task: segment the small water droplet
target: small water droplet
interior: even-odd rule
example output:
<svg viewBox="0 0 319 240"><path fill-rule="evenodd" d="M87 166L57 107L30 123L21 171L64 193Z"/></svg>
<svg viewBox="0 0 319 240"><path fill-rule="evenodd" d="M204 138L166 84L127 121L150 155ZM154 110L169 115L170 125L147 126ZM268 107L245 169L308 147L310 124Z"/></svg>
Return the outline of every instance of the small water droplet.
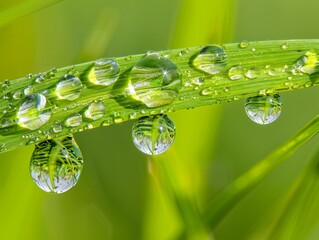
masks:
<svg viewBox="0 0 319 240"><path fill-rule="evenodd" d="M244 74L244 70L242 66L238 65L231 67L228 72L228 75L231 80L238 80L242 78Z"/></svg>
<svg viewBox="0 0 319 240"><path fill-rule="evenodd" d="M238 44L239 48L247 48L249 46L249 42L247 41L243 41Z"/></svg>
<svg viewBox="0 0 319 240"><path fill-rule="evenodd" d="M41 73L40 72L37 76L36 80L34 80L38 83L42 83L45 79L45 76Z"/></svg>
<svg viewBox="0 0 319 240"><path fill-rule="evenodd" d="M276 70L275 69L271 69L267 71L267 74L270 76L275 76L276 74Z"/></svg>
<svg viewBox="0 0 319 240"><path fill-rule="evenodd" d="M196 68L200 70L213 75L216 74L220 73L224 71L228 61L226 52L225 51L222 47L215 45L211 45L203 48L201 50L197 56L194 59L192 63Z"/></svg>
<svg viewBox="0 0 319 240"><path fill-rule="evenodd" d="M282 109L282 102L281 98L278 93L273 95L260 96L252 97L248 98L245 103L245 109L246 113L250 119L256 123L264 125L269 124L273 122L278 118L281 113Z"/></svg>
<svg viewBox="0 0 319 240"><path fill-rule="evenodd" d="M146 116L141 118L137 120L133 126L132 131L132 135L133 141L136 147L142 152L149 155L157 155L162 153L166 151L170 147L174 140L176 132L175 127L171 119L166 115L159 114L154 116Z"/></svg>
<svg viewBox="0 0 319 240"><path fill-rule="evenodd" d="M85 117L93 120L97 120L101 118L105 115L106 111L106 110L105 106L103 102L99 100L98 100L89 104L88 109L84 112Z"/></svg>
<svg viewBox="0 0 319 240"><path fill-rule="evenodd" d="M96 61L95 61L94 65L92 69L89 74L89 79L93 84L98 85L108 86L112 84L119 78L120 74L120 68L118 64L115 60L111 59L100 59Z"/></svg>
<svg viewBox="0 0 319 240"><path fill-rule="evenodd" d="M289 46L288 47L288 43L283 43L281 46L281 47L283 50L287 50Z"/></svg>
<svg viewBox="0 0 319 240"><path fill-rule="evenodd" d="M10 119L6 118L2 118L0 121L0 128L4 128L9 127L12 123Z"/></svg>
<svg viewBox="0 0 319 240"><path fill-rule="evenodd" d="M14 92L13 97L12 95L13 99L17 100L21 99L22 95L22 91L20 90L16 90L18 91Z"/></svg>
<svg viewBox="0 0 319 240"><path fill-rule="evenodd" d="M258 78L260 71L258 68L253 68L249 69L245 74L245 78L246 77L250 79L254 79Z"/></svg>
<svg viewBox="0 0 319 240"><path fill-rule="evenodd" d="M141 59L132 69L130 73L128 86L127 89L129 95L136 100L141 102L145 104L148 108L158 107L170 104L176 99L178 93L181 88L182 84L182 76L180 72L176 66L168 59L161 57L157 54L150 54Z"/></svg>
<svg viewBox="0 0 319 240"><path fill-rule="evenodd" d="M299 72L305 73L310 75L311 74L318 72L319 72L319 58L318 51L315 49L314 49L307 51L302 57L298 59L292 70L293 74L295 75Z"/></svg>
<svg viewBox="0 0 319 240"><path fill-rule="evenodd" d="M81 81L80 80L80 79L73 75L66 75L62 77L57 85L56 89L56 93L59 99L70 100L74 100L78 98L83 89L83 86Z"/></svg>
<svg viewBox="0 0 319 240"><path fill-rule="evenodd" d="M63 128L62 124L61 124L57 122L58 123L53 124L52 129L54 133L58 133L62 132Z"/></svg>
<svg viewBox="0 0 319 240"><path fill-rule="evenodd" d="M252 48L251 51L254 52L256 51L256 48Z"/></svg>
<svg viewBox="0 0 319 240"><path fill-rule="evenodd" d="M136 119L138 115L138 113L136 112L132 112L134 113L129 114L129 119L132 119L130 120L135 119Z"/></svg>
<svg viewBox="0 0 319 240"><path fill-rule="evenodd" d="M29 86L24 89L24 93L25 95L29 95L35 92L35 91L34 87L30 85L31 86Z"/></svg>
<svg viewBox="0 0 319 240"><path fill-rule="evenodd" d="M66 119L65 124L66 126L71 127L75 127L79 126L82 122L82 117L79 113L75 113L73 114L69 117Z"/></svg>
<svg viewBox="0 0 319 240"><path fill-rule="evenodd" d="M33 76L34 75L30 73L26 76L28 78L26 79L31 79Z"/></svg>
<svg viewBox="0 0 319 240"><path fill-rule="evenodd" d="M119 124L117 123L122 123L124 120L121 115L120 113L116 112L114 112L113 115L114 123Z"/></svg>
<svg viewBox="0 0 319 240"><path fill-rule="evenodd" d="M207 87L209 88L204 88L201 92L202 95L205 96L212 95L214 91L213 90L211 87Z"/></svg>
<svg viewBox="0 0 319 240"><path fill-rule="evenodd" d="M34 130L39 128L49 121L51 114L50 104L46 98L46 97L40 94L30 94L32 95L27 95L21 104L19 108L17 113L17 117L18 123L20 127L27 128L31 130Z"/></svg>
<svg viewBox="0 0 319 240"><path fill-rule="evenodd" d="M64 193L76 185L80 176L83 166L83 160L82 153L71 135L57 139L43 141L43 142L36 144L35 149L32 155L30 165L30 174L33 180L38 186L40 188L46 192L55 193Z"/></svg>

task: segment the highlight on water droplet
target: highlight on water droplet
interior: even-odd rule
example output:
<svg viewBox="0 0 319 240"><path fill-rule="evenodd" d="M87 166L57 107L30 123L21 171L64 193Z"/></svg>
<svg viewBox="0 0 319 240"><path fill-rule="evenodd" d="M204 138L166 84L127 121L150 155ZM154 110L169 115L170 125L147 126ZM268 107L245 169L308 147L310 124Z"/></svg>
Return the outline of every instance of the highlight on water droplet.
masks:
<svg viewBox="0 0 319 240"><path fill-rule="evenodd" d="M94 102L90 103L87 109L84 113L85 117L93 120L97 120L101 118L105 115L106 111L106 110L105 106L103 102L99 100L95 101L92 101Z"/></svg>
<svg viewBox="0 0 319 240"><path fill-rule="evenodd" d="M71 127L75 127L79 126L82 122L82 115L79 114L79 113L75 113L73 114L66 119L65 124L66 126Z"/></svg>
<svg viewBox="0 0 319 240"><path fill-rule="evenodd" d="M66 75L62 77L57 85L56 89L56 93L59 99L69 100L73 100L77 99L80 95L83 89L83 87L82 83L79 78L73 75Z"/></svg>
<svg viewBox="0 0 319 240"><path fill-rule="evenodd" d="M27 128L31 130L35 130L39 128L49 121L51 114L50 104L46 97L41 94L29 94L31 95L27 95L21 104L18 110L17 115L18 124L20 127Z"/></svg>
<svg viewBox="0 0 319 240"><path fill-rule="evenodd" d="M107 59L106 58L95 61L93 68L90 72L88 77L91 82L96 85L108 86L114 83L119 78L120 74L120 68L118 64L115 60L111 59Z"/></svg>
<svg viewBox="0 0 319 240"><path fill-rule="evenodd" d="M193 66L200 70L213 75L218 74L225 71L228 59L225 51L222 47L215 45L210 45L201 49L201 50L198 55L194 58L192 62Z"/></svg>
<svg viewBox="0 0 319 240"><path fill-rule="evenodd" d="M74 140L73 136L69 135L58 139L47 140L37 144L31 158L30 167L30 173L33 180L38 186L40 188L46 192L55 193L64 193L76 185L80 176L83 166L83 159L81 151Z"/></svg>
<svg viewBox="0 0 319 240"><path fill-rule="evenodd" d="M142 152L149 155L157 155L167 151L175 139L176 131L174 124L170 118L166 115L160 114L158 115L150 116L146 116L141 118L137 120L133 126L132 131L132 135L133 141L136 147Z"/></svg>
<svg viewBox="0 0 319 240"><path fill-rule="evenodd" d="M246 100L245 105L245 110L247 115L250 119L256 123L263 125L269 124L273 122L278 118L281 113L282 109L282 100L279 94L270 94L272 95L261 96L251 97Z"/></svg>
<svg viewBox="0 0 319 240"><path fill-rule="evenodd" d="M143 103L150 108L158 107L170 104L176 99L178 93L182 86L182 75L178 68L169 59L161 57L161 56L155 53L154 54L150 54L141 59L132 69L129 75L127 91L130 96L134 99Z"/></svg>
<svg viewBox="0 0 319 240"><path fill-rule="evenodd" d="M228 72L228 77L229 75L230 80L237 80L241 79L244 75L244 70L242 66L238 65L231 67Z"/></svg>

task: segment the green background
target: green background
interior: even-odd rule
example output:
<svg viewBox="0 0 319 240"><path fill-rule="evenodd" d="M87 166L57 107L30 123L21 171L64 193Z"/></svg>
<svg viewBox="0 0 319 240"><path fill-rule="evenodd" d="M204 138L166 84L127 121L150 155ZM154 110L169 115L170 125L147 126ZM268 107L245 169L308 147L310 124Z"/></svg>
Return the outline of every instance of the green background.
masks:
<svg viewBox="0 0 319 240"><path fill-rule="evenodd" d="M156 166L158 161L167 161L170 168L172 182L179 178L181 195L190 197L201 210L207 201L230 182L247 170L288 138L319 112L318 88L312 88L283 94L283 113L276 122L268 126L259 126L248 119L244 111L243 100L219 106L213 106L170 114L177 128L176 141L168 152L160 159L150 159L135 149L131 139L131 122L86 131L75 135L84 157L85 167L79 182L72 190L60 195L47 194L38 189L29 175L29 160L34 146L24 147L1 155L0 164L1 173L0 200L0 239L175 239L186 226L181 219L179 206L170 198L169 187L159 184ZM10 22L0 28L0 79L11 79L39 72L105 57L122 56L156 50L228 42L239 42L243 40L261 40L307 38L319 38L317 14L319 2L312 0L274 0L242 0L234 1L210 0L160 1L134 0L66 0ZM295 180L312 155L319 139L314 139L285 163L278 168L233 208L211 234L198 235L189 239L214 239L222 240L245 239L276 239L276 234L271 238L269 234L278 224L277 219L289 203L287 198ZM298 238L289 239L319 239L319 209L304 218L312 223L303 228ZM6 0L0 2L0 13L29 1ZM287 224L287 228L295 226Z"/></svg>

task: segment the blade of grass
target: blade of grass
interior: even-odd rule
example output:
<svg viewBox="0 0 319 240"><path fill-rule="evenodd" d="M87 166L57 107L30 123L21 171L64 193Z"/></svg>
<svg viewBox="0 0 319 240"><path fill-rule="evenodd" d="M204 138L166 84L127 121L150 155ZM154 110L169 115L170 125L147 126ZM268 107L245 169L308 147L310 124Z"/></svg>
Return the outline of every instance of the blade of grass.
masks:
<svg viewBox="0 0 319 240"><path fill-rule="evenodd" d="M26 1L22 3L8 9L1 12L0 13L0 27L2 27L18 19L28 15L45 8L55 4L62 1L63 0L45 0L47 1L39 0L33 0L31 1Z"/></svg>
<svg viewBox="0 0 319 240"><path fill-rule="evenodd" d="M258 184L275 168L281 163L286 160L304 144L319 132L319 115L312 119L308 124L281 146L233 182L230 184L208 203L206 208L204 209L203 214L204 221L208 224L211 229L214 229L218 224L237 203Z"/></svg>

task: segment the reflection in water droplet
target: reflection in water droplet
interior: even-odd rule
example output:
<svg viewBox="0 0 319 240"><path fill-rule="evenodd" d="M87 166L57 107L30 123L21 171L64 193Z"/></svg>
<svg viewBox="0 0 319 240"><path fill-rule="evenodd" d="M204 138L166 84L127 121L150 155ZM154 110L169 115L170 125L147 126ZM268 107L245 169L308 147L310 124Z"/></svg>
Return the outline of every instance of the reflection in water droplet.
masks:
<svg viewBox="0 0 319 240"><path fill-rule="evenodd" d="M319 58L318 51L315 49L313 49L306 52L305 55L298 59L292 70L292 71L295 76L299 72L305 73L310 75L311 74L318 72L319 72Z"/></svg>
<svg viewBox="0 0 319 240"><path fill-rule="evenodd" d="M70 117L69 116L65 122L65 125L69 127L75 127L79 126L82 122L82 116L80 114L76 113L74 115L73 113Z"/></svg>
<svg viewBox="0 0 319 240"><path fill-rule="evenodd" d="M149 116L143 117L137 120L133 126L132 131L133 142L138 149L142 152L149 155L157 155L162 153L166 151L170 147L174 140L176 132L175 127L171 119L166 115L159 114L161 115Z"/></svg>
<svg viewBox="0 0 319 240"><path fill-rule="evenodd" d="M244 70L242 66L238 65L236 66L234 66L229 69L228 74L229 78L232 80L238 80L242 78L244 74Z"/></svg>
<svg viewBox="0 0 319 240"><path fill-rule="evenodd" d="M34 130L39 128L49 121L51 114L50 104L47 100L46 97L41 94L30 94L32 95L27 95L21 104L19 108L17 113L17 117L18 123L20 127L27 128L31 130Z"/></svg>
<svg viewBox="0 0 319 240"><path fill-rule="evenodd" d="M146 56L138 62L136 64L132 69L129 76L129 81L127 89L129 95L135 99L135 100L140 101L150 108L163 106L172 103L176 98L178 93L181 88L182 84L182 76L180 72L176 66L168 59L162 57L157 54L151 54Z"/></svg>
<svg viewBox="0 0 319 240"><path fill-rule="evenodd" d="M278 118L281 113L282 107L282 102L281 98L277 93L273 95L260 96L252 97L248 98L245 103L245 110L249 118L256 123L264 125L269 124L273 122Z"/></svg>
<svg viewBox="0 0 319 240"><path fill-rule="evenodd" d="M86 118L92 119L93 120L97 120L101 118L105 115L106 111L106 109L104 103L102 101L98 100L91 103L90 104L84 114Z"/></svg>
<svg viewBox="0 0 319 240"><path fill-rule="evenodd" d="M210 45L203 48L195 58L193 61L193 65L198 69L210 74L216 74L220 73L224 71L227 64L227 55L225 51L222 47L214 45Z"/></svg>
<svg viewBox="0 0 319 240"><path fill-rule="evenodd" d="M57 85L56 89L56 93L59 99L70 100L74 100L78 98L83 89L83 86L81 81L80 80L80 79L73 75L66 75L62 77Z"/></svg>
<svg viewBox="0 0 319 240"><path fill-rule="evenodd" d="M98 85L108 86L112 84L119 78L120 72L120 68L118 64L115 60L111 59L100 59L96 61L95 61L94 65L92 69L89 74L89 79L93 84Z"/></svg>
<svg viewBox="0 0 319 240"><path fill-rule="evenodd" d="M83 166L83 159L81 151L71 135L59 139L49 140L36 144L35 149L32 155L30 165L30 173L33 180L42 190L52 193L63 193L69 190L78 182Z"/></svg>

